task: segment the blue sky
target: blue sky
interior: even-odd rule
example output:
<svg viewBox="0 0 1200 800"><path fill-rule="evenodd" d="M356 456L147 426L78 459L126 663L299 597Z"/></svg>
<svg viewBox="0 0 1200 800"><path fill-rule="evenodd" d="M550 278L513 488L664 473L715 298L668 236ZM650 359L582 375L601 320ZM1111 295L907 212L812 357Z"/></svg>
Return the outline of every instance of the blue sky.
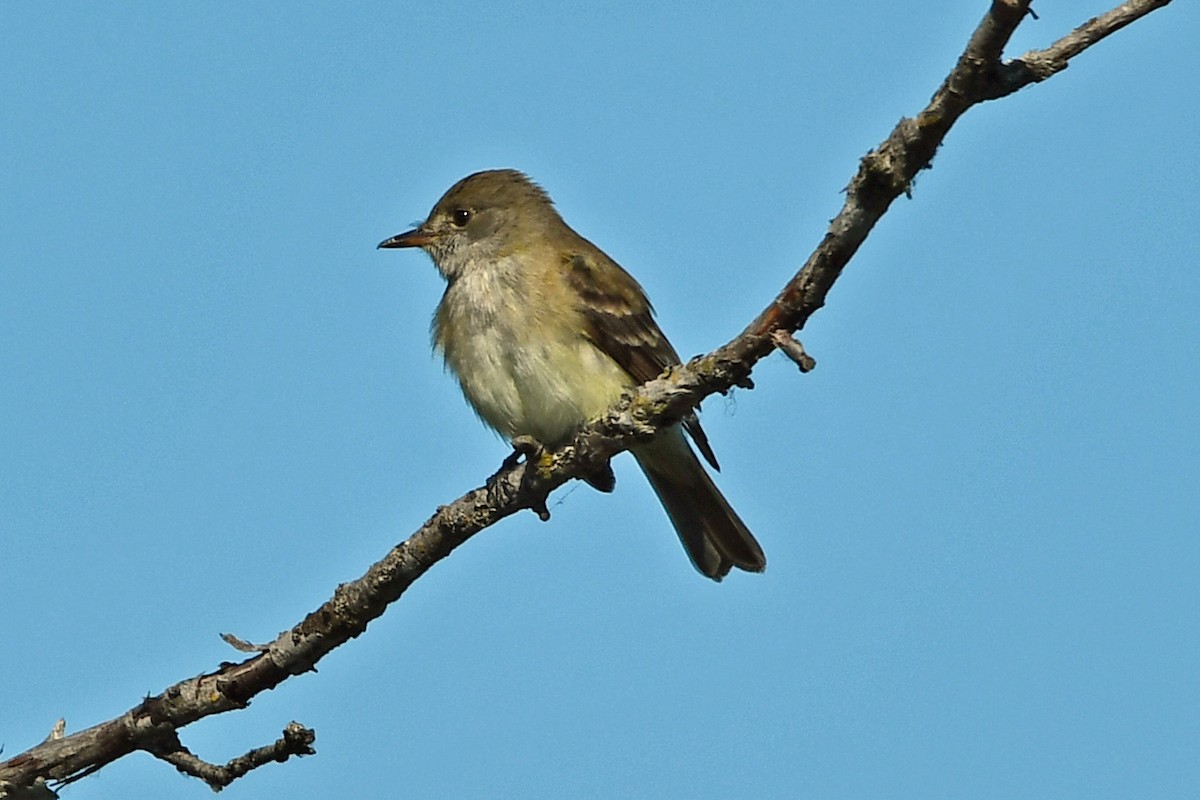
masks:
<svg viewBox="0 0 1200 800"><path fill-rule="evenodd" d="M819 366L805 377L777 355L756 370L757 389L706 402L704 422L724 468L717 481L766 548L769 571L712 584L695 574L629 456L618 458L615 495L572 485L553 496L549 524L525 513L481 534L430 573L362 637L245 710L186 728L182 739L205 759L224 760L273 739L292 718L317 729L318 756L256 771L222 797L325 796L502 797L1177 797L1200 792L1200 422L1197 118L1194 45L1200 10L1181 1L1113 37L1047 83L968 113L914 191L884 219L801 337ZM453 180L483 167L520 167L549 189L567 220L639 277L680 353L703 353L740 332L817 244L859 157L925 102L956 58L986 3L617 6L320 4L8 4L0 10L0 166L0 543L6 655L0 665L0 741L11 755L42 739L61 715L73 731L117 715L147 693L236 657L217 633L265 641L300 619L445 503L482 482L508 451L476 421L429 350L427 326L442 283L424 255L373 248L424 215ZM108 767L66 797L210 797L209 789L141 755ZM1105 4L1043 3L1010 50L1046 45Z"/></svg>

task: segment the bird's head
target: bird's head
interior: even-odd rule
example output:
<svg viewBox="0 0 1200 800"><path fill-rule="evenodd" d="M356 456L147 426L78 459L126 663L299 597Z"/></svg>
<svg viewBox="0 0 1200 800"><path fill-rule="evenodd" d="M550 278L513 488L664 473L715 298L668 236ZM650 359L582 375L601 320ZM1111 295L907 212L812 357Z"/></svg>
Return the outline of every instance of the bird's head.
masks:
<svg viewBox="0 0 1200 800"><path fill-rule="evenodd" d="M446 278L452 280L475 264L485 264L545 241L565 226L546 192L518 170L505 169L478 172L460 180L445 193L432 209L426 220L413 229L384 240L378 248L419 247L428 253Z"/></svg>

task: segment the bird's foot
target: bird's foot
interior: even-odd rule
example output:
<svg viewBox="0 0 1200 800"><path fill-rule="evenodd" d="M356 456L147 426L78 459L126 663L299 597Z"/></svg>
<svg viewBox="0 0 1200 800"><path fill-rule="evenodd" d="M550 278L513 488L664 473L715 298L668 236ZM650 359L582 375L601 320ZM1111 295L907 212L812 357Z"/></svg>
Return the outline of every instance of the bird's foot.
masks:
<svg viewBox="0 0 1200 800"><path fill-rule="evenodd" d="M517 466L523 458L526 464L536 465L546 453L544 446L535 438L525 435L519 435L512 438L513 452L504 460L499 470L488 479L487 485L492 488L501 476L506 472ZM530 501L529 508L543 521L548 521L551 517L544 497ZM532 474L527 472L526 477Z"/></svg>
<svg viewBox="0 0 1200 800"><path fill-rule="evenodd" d="M505 468L515 465L523 455L527 465L537 465L547 453L543 444L532 436L524 435L514 436L511 443L515 451L504 461ZM546 504L546 495L531 501L529 507L538 517L543 522L549 521L551 515Z"/></svg>
<svg viewBox="0 0 1200 800"><path fill-rule="evenodd" d="M519 464L524 456L526 463L532 463L538 460L545 451L544 445L532 437L523 435L514 436L511 442L513 450L504 460L498 470L488 478L487 483L492 484L505 472L511 470Z"/></svg>
<svg viewBox="0 0 1200 800"><path fill-rule="evenodd" d="M533 462L545 452L544 446L535 437L524 435L517 435L512 438L511 443L514 451L502 462L501 471L515 467L520 461L523 456L527 463Z"/></svg>

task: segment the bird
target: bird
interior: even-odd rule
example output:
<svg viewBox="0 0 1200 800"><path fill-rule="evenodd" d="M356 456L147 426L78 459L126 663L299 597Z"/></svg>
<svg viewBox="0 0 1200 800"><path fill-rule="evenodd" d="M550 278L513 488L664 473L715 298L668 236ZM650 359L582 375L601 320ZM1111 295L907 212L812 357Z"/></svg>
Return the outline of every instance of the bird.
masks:
<svg viewBox="0 0 1200 800"><path fill-rule="evenodd" d="M457 381L470 406L485 423L509 440L532 439L545 447L565 443L583 424L599 416L628 390L653 379L681 360L653 317L653 308L639 283L603 251L572 229L562 218L546 190L514 168L478 171L458 181L436 202L426 219L410 230L381 241L377 248L418 248L427 253L447 283L431 325L434 346ZM663 429L650 441L629 448L664 508L693 565L702 574L718 582L734 568L750 572L763 572L767 560L760 545L717 487L685 437L685 431L714 470L719 465L694 412ZM612 491L615 480L610 468L583 479L602 491Z"/></svg>

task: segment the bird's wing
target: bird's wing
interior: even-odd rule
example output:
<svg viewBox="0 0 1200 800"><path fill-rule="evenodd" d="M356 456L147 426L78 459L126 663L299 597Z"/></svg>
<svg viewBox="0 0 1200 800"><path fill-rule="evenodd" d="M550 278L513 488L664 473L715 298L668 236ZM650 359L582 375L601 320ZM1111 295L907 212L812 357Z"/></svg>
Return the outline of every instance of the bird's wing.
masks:
<svg viewBox="0 0 1200 800"><path fill-rule="evenodd" d="M565 260L566 280L577 296L585 324L585 333L590 340L629 374L639 384L652 380L669 367L680 363L680 358L653 318L653 309L642 288L621 266L593 246L594 252L576 252L568 254ZM688 414L682 422L703 456L715 469L719 469L716 458L695 414Z"/></svg>

